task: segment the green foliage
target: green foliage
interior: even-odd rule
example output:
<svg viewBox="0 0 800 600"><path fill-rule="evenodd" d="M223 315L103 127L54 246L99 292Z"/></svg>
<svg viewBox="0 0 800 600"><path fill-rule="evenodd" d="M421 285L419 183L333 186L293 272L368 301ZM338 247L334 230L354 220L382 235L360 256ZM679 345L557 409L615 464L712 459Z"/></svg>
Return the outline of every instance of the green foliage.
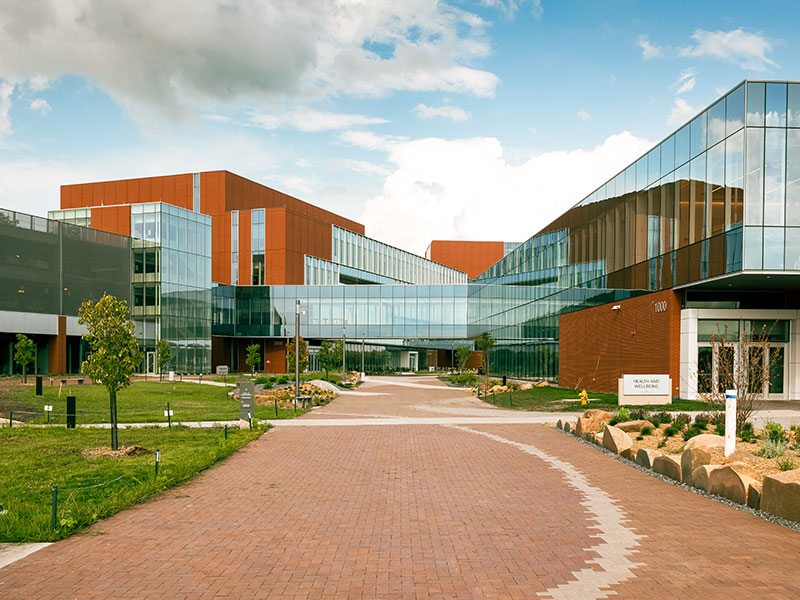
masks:
<svg viewBox="0 0 800 600"><path fill-rule="evenodd" d="M128 307L126 302L118 300L113 296L106 294L96 302L89 300L83 302L79 310L78 323L87 327L88 332L83 337L91 346L91 355L82 364L82 372L95 380L100 380L109 394L111 429L111 448L117 450L117 414L116 393L130 385L130 377L141 364L142 355L134 334L135 329L132 321L128 320Z"/></svg>
<svg viewBox="0 0 800 600"><path fill-rule="evenodd" d="M673 422L674 426L680 430L687 426L692 420L691 416L687 413L680 413L674 418Z"/></svg>
<svg viewBox="0 0 800 600"><path fill-rule="evenodd" d="M630 410L624 407L622 407L617 411L618 422L626 422L631 420Z"/></svg>
<svg viewBox="0 0 800 600"><path fill-rule="evenodd" d="M128 307L126 302L118 300L113 296L105 294L97 303L90 300L83 302L79 310L79 318L78 323L87 327L88 331L83 337L91 346L91 356L81 364L83 373L102 382L110 395L130 385L130 376L141 366L142 354L136 341L133 322L128 319Z"/></svg>
<svg viewBox="0 0 800 600"><path fill-rule="evenodd" d="M754 431L753 424L750 422L744 422L741 429L740 433L740 437L743 442L751 442L756 441L757 437Z"/></svg>
<svg viewBox="0 0 800 600"><path fill-rule="evenodd" d="M265 389L270 389L272 386L274 378L267 376L259 376L254 379L254 383L257 385L263 385Z"/></svg>
<svg viewBox="0 0 800 600"><path fill-rule="evenodd" d="M300 335L299 342L299 349L300 353L299 366L299 370L301 373L307 370L309 361L308 360L308 350L307 343ZM286 353L288 361L289 370L290 374L295 372L295 338L292 338L289 343L286 349Z"/></svg>
<svg viewBox="0 0 800 600"><path fill-rule="evenodd" d="M649 411L644 409L635 409L630 411L629 416L630 420L650 420L651 416Z"/></svg>
<svg viewBox="0 0 800 600"><path fill-rule="evenodd" d="M786 471L793 470L796 465L795 459L790 456L785 456L780 458L776 459L776 463L781 471Z"/></svg>
<svg viewBox="0 0 800 600"><path fill-rule="evenodd" d="M715 434L721 436L725 436L725 427L724 423L719 423L715 425L714 435Z"/></svg>
<svg viewBox="0 0 800 600"><path fill-rule="evenodd" d="M710 415L707 413L703 413L696 416L694 420L694 425L703 431L707 428L710 421Z"/></svg>
<svg viewBox="0 0 800 600"><path fill-rule="evenodd" d="M261 361L261 357L260 346L257 344L253 344L246 347L247 356L245 361L247 365L251 367L251 372L255 374L256 367L260 365Z"/></svg>
<svg viewBox="0 0 800 600"><path fill-rule="evenodd" d="M703 430L695 425L687 428L683 433L683 440L688 441L692 438L703 433Z"/></svg>
<svg viewBox="0 0 800 600"><path fill-rule="evenodd" d="M649 435L653 432L653 428L648 426L644 426L640 431L641 436Z"/></svg>
<svg viewBox="0 0 800 600"><path fill-rule="evenodd" d="M640 441L644 439L644 436L642 435L638 435L635 439L638 441Z"/></svg>
<svg viewBox="0 0 800 600"><path fill-rule="evenodd" d="M332 342L330 341L323 341L318 355L320 366L325 372L325 379L328 380L329 371L342 365L342 340L338 339Z"/></svg>
<svg viewBox="0 0 800 600"><path fill-rule="evenodd" d="M467 372L451 376L441 377L442 380L449 382L455 385L469 387L475 387L479 381L479 377L475 373Z"/></svg>
<svg viewBox="0 0 800 600"><path fill-rule="evenodd" d="M768 440L775 442L777 442L785 440L787 436L785 431L780 423L767 422L764 427L764 432Z"/></svg>
<svg viewBox="0 0 800 600"><path fill-rule="evenodd" d="M671 413L667 411L661 411L663 412L656 413L652 416L658 420L659 424L667 424L672 423L673 417Z"/></svg>
<svg viewBox="0 0 800 600"><path fill-rule="evenodd" d="M677 434L679 430L678 429L673 423L672 425L670 425L664 429L664 433L665 437L671 437Z"/></svg>
<svg viewBox="0 0 800 600"><path fill-rule="evenodd" d="M659 442L657 446L658 448L662 448L666 446L666 444L668 437L665 435Z"/></svg>
<svg viewBox="0 0 800 600"><path fill-rule="evenodd" d="M455 356L457 368L460 372L464 371L469 360L472 354L472 350L469 346L465 345L460 345L455 350Z"/></svg>
<svg viewBox="0 0 800 600"><path fill-rule="evenodd" d="M170 347L167 341L163 339L159 339L156 344L156 351L159 374L163 373L164 369L171 360L172 359L172 355Z"/></svg>
<svg viewBox="0 0 800 600"><path fill-rule="evenodd" d="M277 378L276 382L280 385L284 385L288 383L290 381L290 377L287 375L282 375Z"/></svg>
<svg viewBox="0 0 800 600"><path fill-rule="evenodd" d="M785 454L789 443L784 439L780 439L766 439L757 453L766 458L776 458Z"/></svg>
<svg viewBox="0 0 800 600"><path fill-rule="evenodd" d="M490 363L490 351L496 344L496 340L489 332L484 332L475 338L475 344L481 348L484 374L488 381Z"/></svg>
<svg viewBox="0 0 800 600"><path fill-rule="evenodd" d="M14 362L16 363L22 368L24 380L27 384L27 366L35 361L35 345L33 341L24 334L19 333L16 337L17 341L14 347Z"/></svg>

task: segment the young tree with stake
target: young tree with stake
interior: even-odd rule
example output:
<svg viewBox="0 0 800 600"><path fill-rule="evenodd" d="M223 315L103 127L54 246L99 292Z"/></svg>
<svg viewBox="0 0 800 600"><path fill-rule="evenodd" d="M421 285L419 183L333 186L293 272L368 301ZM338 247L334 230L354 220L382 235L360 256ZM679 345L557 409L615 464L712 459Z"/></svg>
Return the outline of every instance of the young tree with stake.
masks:
<svg viewBox="0 0 800 600"><path fill-rule="evenodd" d="M95 380L101 381L109 395L112 451L118 449L116 392L130 385L130 376L140 367L143 356L136 341L133 322L128 319L129 310L126 301L117 300L114 296L105 294L97 303L90 300L83 302L79 310L79 318L78 323L87 327L88 331L83 337L91 346L91 355L82 364L83 372Z"/></svg>
<svg viewBox="0 0 800 600"><path fill-rule="evenodd" d="M34 362L35 358L35 346L33 341L24 334L17 334L17 341L14 347L14 361L21 366L23 373L24 383L27 383L27 365Z"/></svg>
<svg viewBox="0 0 800 600"><path fill-rule="evenodd" d="M251 367L251 372L254 374L257 366L261 364L261 359L260 346L257 344L253 344L246 347L247 356L245 363Z"/></svg>
<svg viewBox="0 0 800 600"><path fill-rule="evenodd" d="M484 332L475 338L475 342L482 350L483 365L486 384L484 388L488 389L489 374L490 356L489 356L491 348L497 343L495 339L489 332Z"/></svg>
<svg viewBox="0 0 800 600"><path fill-rule="evenodd" d="M172 360L171 350L167 341L161 338L156 344L157 361L159 369L159 376L160 380L163 380L163 372L165 367Z"/></svg>

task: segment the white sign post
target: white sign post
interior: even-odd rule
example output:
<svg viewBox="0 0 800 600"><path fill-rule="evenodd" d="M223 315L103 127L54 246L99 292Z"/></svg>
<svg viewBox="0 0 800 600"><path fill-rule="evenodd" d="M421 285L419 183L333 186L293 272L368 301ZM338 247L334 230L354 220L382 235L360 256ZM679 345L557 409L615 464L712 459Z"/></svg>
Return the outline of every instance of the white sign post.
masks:
<svg viewBox="0 0 800 600"><path fill-rule="evenodd" d="M736 390L726 390L725 395L725 435L724 454L726 458L735 452L736 440L736 408L737 394Z"/></svg>

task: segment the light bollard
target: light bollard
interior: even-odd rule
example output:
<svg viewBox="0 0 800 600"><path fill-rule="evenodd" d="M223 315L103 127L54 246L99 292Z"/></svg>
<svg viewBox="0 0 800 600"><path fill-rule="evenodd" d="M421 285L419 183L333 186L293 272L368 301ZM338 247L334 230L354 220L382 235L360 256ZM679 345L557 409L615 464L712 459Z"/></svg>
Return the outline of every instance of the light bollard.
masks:
<svg viewBox="0 0 800 600"><path fill-rule="evenodd" d="M725 395L725 435L724 454L726 458L735 452L736 442L736 417L737 393L735 389L733 390L726 390Z"/></svg>

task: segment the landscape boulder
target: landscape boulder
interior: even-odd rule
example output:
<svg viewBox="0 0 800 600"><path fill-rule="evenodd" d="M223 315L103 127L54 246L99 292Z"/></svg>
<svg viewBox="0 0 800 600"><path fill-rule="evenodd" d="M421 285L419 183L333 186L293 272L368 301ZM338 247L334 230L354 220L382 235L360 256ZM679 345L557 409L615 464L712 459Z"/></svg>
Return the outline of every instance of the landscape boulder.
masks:
<svg viewBox="0 0 800 600"><path fill-rule="evenodd" d="M700 466L707 465L712 463L712 453L709 449L700 447L695 447L684 450L681 456L681 469L683 476L683 482L693 486L693 472Z"/></svg>
<svg viewBox="0 0 800 600"><path fill-rule="evenodd" d="M791 520L800 522L800 469L793 470L766 476L763 481L763 485L761 497L761 510Z"/></svg>
<svg viewBox="0 0 800 600"><path fill-rule="evenodd" d="M491 387L489 391L494 394L507 392L506 391L508 390L507 386L497 385Z"/></svg>
<svg viewBox="0 0 800 600"><path fill-rule="evenodd" d="M741 465L744 463L733 463L715 468L709 475L709 492L723 497L740 504L747 504L747 496L749 488L755 481L751 476L744 474L735 468L734 465Z"/></svg>
<svg viewBox="0 0 800 600"><path fill-rule="evenodd" d="M679 482L681 481L681 462L678 457L670 455L663 455L656 457L653 461L653 470L656 472L666 476Z"/></svg>
<svg viewBox="0 0 800 600"><path fill-rule="evenodd" d="M611 413L600 409L587 409L578 420L578 424L576 426L576 432L578 435L582 435L588 431L595 432L599 431L603 425L609 423L612 417Z"/></svg>
<svg viewBox="0 0 800 600"><path fill-rule="evenodd" d="M561 420L559 419L556 424L556 427L563 430L563 424Z"/></svg>
<svg viewBox="0 0 800 600"><path fill-rule="evenodd" d="M645 449L643 448L638 450L636 457L636 463L646 468L652 468L653 461L656 457L661 455L660 451L652 449Z"/></svg>
<svg viewBox="0 0 800 600"><path fill-rule="evenodd" d="M710 464L706 465L701 465L694 469L691 475L692 479L692 485L697 488L705 491L709 491L709 481L710 473L717 468L719 468L719 465Z"/></svg>
<svg viewBox="0 0 800 600"><path fill-rule="evenodd" d="M519 386L519 390L528 390L533 388L533 384L531 383L524 383Z"/></svg>
<svg viewBox="0 0 800 600"><path fill-rule="evenodd" d="M563 427L564 431L568 433L570 433L572 430L572 426L569 422L565 421Z"/></svg>
<svg viewBox="0 0 800 600"><path fill-rule="evenodd" d="M535 387L550 387L550 385L548 381L544 380L535 384Z"/></svg>
<svg viewBox="0 0 800 600"><path fill-rule="evenodd" d="M643 427L648 427L653 428L653 424L649 421L645 420L636 420L634 421L630 421L619 423L614 427L616 427L624 432L640 432Z"/></svg>
<svg viewBox="0 0 800 600"><path fill-rule="evenodd" d="M626 450L630 451L633 445L633 440L629 435L615 426L608 425L604 428L602 443L603 447L617 454L620 454Z"/></svg>
<svg viewBox="0 0 800 600"><path fill-rule="evenodd" d="M756 510L760 510L760 503L762 491L762 484L754 481L750 483L747 496L747 506Z"/></svg>
<svg viewBox="0 0 800 600"><path fill-rule="evenodd" d="M724 448L724 437L712 434L701 434L691 438L686 444L684 449L701 448L705 449Z"/></svg>

